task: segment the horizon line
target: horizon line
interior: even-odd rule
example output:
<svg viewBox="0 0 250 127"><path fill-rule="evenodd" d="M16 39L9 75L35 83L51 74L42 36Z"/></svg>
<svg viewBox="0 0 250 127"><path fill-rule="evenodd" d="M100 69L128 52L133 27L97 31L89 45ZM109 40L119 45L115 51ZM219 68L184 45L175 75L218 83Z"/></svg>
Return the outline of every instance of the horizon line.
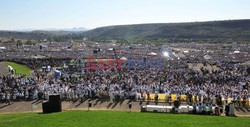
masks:
<svg viewBox="0 0 250 127"><path fill-rule="evenodd" d="M240 18L242 19L230 19L208 20L192 21L184 21L168 22L151 22L139 23L123 24L115 24L99 26L92 28L85 27L79 26L80 27L62 28L52 28L54 27L48 28L29 28L13 29L0 29L0 31L11 31L24 32L41 31L68 31L66 30L62 30L65 29L86 29L84 30L80 30L82 31L86 31L93 30L98 28L114 26L122 26L135 25L152 24L170 24L187 23L202 23L211 22L228 21L235 21L246 20L250 20L250 19L244 19Z"/></svg>

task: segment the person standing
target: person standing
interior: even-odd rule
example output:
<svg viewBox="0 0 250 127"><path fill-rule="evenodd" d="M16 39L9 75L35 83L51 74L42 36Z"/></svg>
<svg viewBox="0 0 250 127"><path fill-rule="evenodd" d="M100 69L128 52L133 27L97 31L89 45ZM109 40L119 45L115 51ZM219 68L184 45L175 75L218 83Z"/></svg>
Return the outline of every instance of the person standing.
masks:
<svg viewBox="0 0 250 127"><path fill-rule="evenodd" d="M10 98L11 96L9 92L6 92L6 104L10 105Z"/></svg>
<svg viewBox="0 0 250 127"><path fill-rule="evenodd" d="M228 103L225 107L225 115L228 116L229 116L229 108L230 110L229 105Z"/></svg>
<svg viewBox="0 0 250 127"><path fill-rule="evenodd" d="M234 110L234 103L231 102L229 105L229 116L234 116L235 115Z"/></svg>

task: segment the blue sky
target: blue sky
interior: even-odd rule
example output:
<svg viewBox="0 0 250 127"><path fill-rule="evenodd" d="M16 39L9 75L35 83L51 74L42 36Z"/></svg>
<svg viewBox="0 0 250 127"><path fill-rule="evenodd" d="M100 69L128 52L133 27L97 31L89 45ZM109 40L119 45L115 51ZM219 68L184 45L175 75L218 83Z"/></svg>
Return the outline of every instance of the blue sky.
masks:
<svg viewBox="0 0 250 127"><path fill-rule="evenodd" d="M126 24L153 23L185 22L203 21L237 19L250 19L250 0L0 0L0 30L32 29L62 28L84 27L90 29L102 26Z"/></svg>

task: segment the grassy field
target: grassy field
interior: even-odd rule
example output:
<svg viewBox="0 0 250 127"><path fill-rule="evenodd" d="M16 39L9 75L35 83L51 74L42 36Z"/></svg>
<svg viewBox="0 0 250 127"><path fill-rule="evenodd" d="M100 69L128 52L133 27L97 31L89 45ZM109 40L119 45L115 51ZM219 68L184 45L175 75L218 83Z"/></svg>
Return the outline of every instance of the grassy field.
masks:
<svg viewBox="0 0 250 127"><path fill-rule="evenodd" d="M130 113L126 112L102 111L67 111L67 112L47 114L30 113L10 114L4 114L0 115L0 127L107 127L166 127L175 127L173 126L182 127L250 127L250 117L227 117L209 116L205 116L182 114L174 114L152 113L144 113L134 112Z"/></svg>
<svg viewBox="0 0 250 127"><path fill-rule="evenodd" d="M24 65L19 64L12 62L5 62L5 64L10 66L14 68L12 69L15 69L17 74L24 75L30 75L31 73L31 69L28 67Z"/></svg>

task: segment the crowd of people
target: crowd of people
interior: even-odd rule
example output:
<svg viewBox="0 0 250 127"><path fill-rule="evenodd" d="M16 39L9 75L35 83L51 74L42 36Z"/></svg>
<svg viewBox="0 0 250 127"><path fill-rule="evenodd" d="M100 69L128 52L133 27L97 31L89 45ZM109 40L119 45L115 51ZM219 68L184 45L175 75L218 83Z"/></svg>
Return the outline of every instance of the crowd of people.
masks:
<svg viewBox="0 0 250 127"><path fill-rule="evenodd" d="M242 99L246 102L250 97L250 78L247 74L240 72L240 69L236 67L232 67L231 63L221 63L219 70L213 70L210 72L202 67L200 71L198 71L188 67L188 60L182 60L178 61L165 61L162 69L128 69L124 68L120 70L113 69L103 70L105 69L92 70L85 69L81 66L77 67L79 69L61 69L62 74L59 78L50 73L40 72L35 71L32 76L18 76L12 75L4 76L0 76L0 102L10 103L10 101L14 101L42 99L48 99L48 96L54 94L60 94L62 99L69 100L82 100L86 98L100 98L107 97L111 100L124 99L145 100L145 96L149 96L149 94L164 94L168 95L173 94L177 94L177 97L181 95L187 95L187 100L191 103L196 102L197 104L205 102L206 103L215 104L215 98L233 98L234 101L238 102ZM199 98L191 101L192 96ZM203 63L205 68L207 63ZM246 103L238 103L244 105ZM80 73L76 70L82 71Z"/></svg>
<svg viewBox="0 0 250 127"><path fill-rule="evenodd" d="M231 50L236 46L234 45L230 46L224 45L214 45L180 44L169 44L169 46L155 46L151 47L147 45L103 44L81 43L57 43L45 42L45 43L28 46L3 45L7 47L4 52L0 52L1 60L9 60L27 65L34 70L31 76L18 76L14 74L2 76L0 76L0 102L5 102L10 104L11 101L24 101L39 99L48 99L49 95L56 94L60 94L62 99L67 100L82 100L86 98L109 98L111 101L124 99L143 100L148 99L150 94L158 95L159 94L166 94L166 100L170 100L167 95L176 94L178 99L181 95L186 95L188 103L203 104L201 103L212 104L217 103L216 99L221 98L227 99L232 97L234 102L243 102L237 104L245 106L250 97L250 78L246 68L242 68L239 64L249 60L248 49L246 45L237 45L235 49L240 48L241 52L234 55ZM86 57L107 58L126 58L131 57L138 58L142 60L147 59L156 59L163 58L162 68L142 68L138 69L128 68L116 69L86 69L86 63L80 62L79 58L88 58ZM48 67L48 65L55 69L59 67L62 74L60 77L56 76L51 72L44 72L38 71L38 68ZM204 65L197 70L193 68L199 64ZM189 52L182 52L186 49L193 49ZM154 56L147 56L148 53L154 54ZM163 51L169 54L161 55ZM77 62L71 62L72 59ZM213 68L215 65L217 69ZM191 63L192 67L189 66Z"/></svg>

